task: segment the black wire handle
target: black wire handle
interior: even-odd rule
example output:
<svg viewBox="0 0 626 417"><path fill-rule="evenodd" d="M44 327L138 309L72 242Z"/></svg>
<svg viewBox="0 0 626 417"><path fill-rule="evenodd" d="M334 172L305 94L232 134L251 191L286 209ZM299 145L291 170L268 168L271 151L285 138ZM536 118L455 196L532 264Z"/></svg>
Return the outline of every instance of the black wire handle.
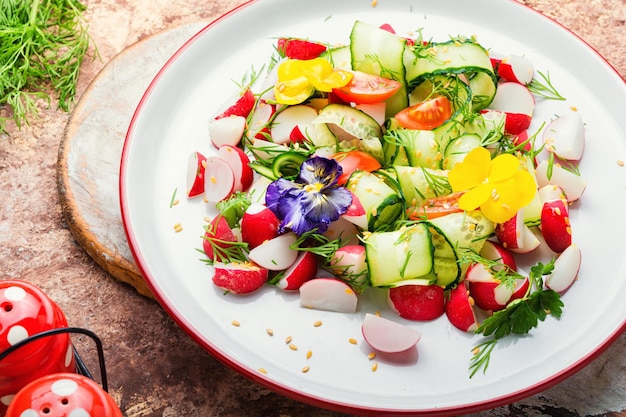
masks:
<svg viewBox="0 0 626 417"><path fill-rule="evenodd" d="M95 342L98 353L100 371L101 375L101 384L104 391L108 392L108 383L102 342L95 333L87 329L71 327L47 330L30 336L11 346L2 352L0 352L0 362L9 355L23 346L29 343L45 337L66 333L77 333L85 335L89 337ZM74 355L79 373L93 380L93 378L75 348L73 346Z"/></svg>

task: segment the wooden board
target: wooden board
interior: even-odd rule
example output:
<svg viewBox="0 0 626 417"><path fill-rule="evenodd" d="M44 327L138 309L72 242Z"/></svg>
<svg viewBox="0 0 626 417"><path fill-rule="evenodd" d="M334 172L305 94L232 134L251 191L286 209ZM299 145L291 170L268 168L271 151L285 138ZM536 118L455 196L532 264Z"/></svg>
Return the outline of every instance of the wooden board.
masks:
<svg viewBox="0 0 626 417"><path fill-rule="evenodd" d="M133 114L142 96L154 77L174 52L203 27L201 22L171 29L143 40L126 49L107 64L89 86L73 111L60 144L58 157L57 180L60 201L67 224L79 245L103 268L116 278L134 287L139 293L152 298L152 294L135 262L127 241L121 218L119 195L119 165L126 133Z"/></svg>

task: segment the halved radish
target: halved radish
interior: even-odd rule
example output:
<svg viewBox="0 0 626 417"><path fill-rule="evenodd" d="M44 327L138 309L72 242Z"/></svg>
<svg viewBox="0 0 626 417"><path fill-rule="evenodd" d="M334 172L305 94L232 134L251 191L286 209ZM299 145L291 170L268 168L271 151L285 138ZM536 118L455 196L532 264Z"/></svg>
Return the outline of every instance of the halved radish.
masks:
<svg viewBox="0 0 626 417"><path fill-rule="evenodd" d="M254 107L256 99L253 93L250 88L246 88L243 92L239 93L237 97L231 100L235 102L215 117L215 120L232 116L241 116L247 118L250 113Z"/></svg>
<svg viewBox="0 0 626 417"><path fill-rule="evenodd" d="M292 142L291 138L294 133L297 128L302 136L306 138L308 130L312 129L312 122L317 116L317 112L313 107L306 105L296 105L287 107L276 114L270 130L272 139L274 143L285 144Z"/></svg>
<svg viewBox="0 0 626 417"><path fill-rule="evenodd" d="M366 313L361 328L364 339L375 350L386 353L398 353L406 351L416 345L422 337L422 333L416 329L370 313Z"/></svg>
<svg viewBox="0 0 626 417"><path fill-rule="evenodd" d="M586 188L587 184L587 180L579 175L563 168L557 164L553 164L551 168L551 175L548 179L548 172L550 168L550 164L546 159L538 164L535 171L539 188L549 184L558 185L565 192L568 203L578 200Z"/></svg>
<svg viewBox="0 0 626 417"><path fill-rule="evenodd" d="M498 85L494 98L488 108L491 109L501 111L506 113L505 126L505 131L510 134L515 135L527 129L530 125L535 106L535 100L532 94L527 87L516 82L505 82Z"/></svg>
<svg viewBox="0 0 626 417"><path fill-rule="evenodd" d="M205 160L206 165L205 169L204 182L205 199L210 202L218 202L230 196L234 190L235 180L233 171L229 164L224 160L216 156L210 156ZM223 121L227 119L219 119Z"/></svg>
<svg viewBox="0 0 626 417"><path fill-rule="evenodd" d="M556 200L562 200L567 201L565 192L560 186L552 184L548 184L541 187L538 191L539 196L542 203L544 203Z"/></svg>
<svg viewBox="0 0 626 417"><path fill-rule="evenodd" d="M429 321L437 318L444 314L445 308L445 296L443 287L433 284L427 285L402 283L399 285L388 289L388 302L390 306L399 316L410 320L423 321Z"/></svg>
<svg viewBox="0 0 626 417"><path fill-rule="evenodd" d="M515 258L511 251L507 250L502 244L490 240L486 240L483 245L480 251L480 255L487 260L500 262L503 266L497 266L496 269L501 269L506 266L512 271L517 271L517 266Z"/></svg>
<svg viewBox="0 0 626 417"><path fill-rule="evenodd" d="M205 253L210 260L217 261L221 261L222 257L219 253L219 248L225 248L229 246L231 242L237 242L238 240L235 234L229 225L225 217L220 215L218 215L211 220L211 221L207 226L203 239L202 245Z"/></svg>
<svg viewBox="0 0 626 417"><path fill-rule="evenodd" d="M357 196L352 192L352 201L350 205L346 211L341 217L353 224L364 230L367 230L368 226L367 216L364 208Z"/></svg>
<svg viewBox="0 0 626 417"><path fill-rule="evenodd" d="M248 194L250 197L252 203L265 204L265 197L268 185L273 181L268 178L263 176L259 176L253 183L248 190Z"/></svg>
<svg viewBox="0 0 626 417"><path fill-rule="evenodd" d="M261 266L274 271L279 271L289 268L296 260L299 252L289 247L297 242L296 234L289 232L266 241L251 250L248 255L249 259Z"/></svg>
<svg viewBox="0 0 626 417"><path fill-rule="evenodd" d="M532 252L536 249L541 245L541 241L537 237L531 228L525 225L522 226L523 244L521 247L515 248L511 248L510 250L515 253L520 254L524 254Z"/></svg>
<svg viewBox="0 0 626 417"><path fill-rule="evenodd" d="M294 264L287 269L276 284L278 288L288 291L299 290L304 283L314 278L318 271L318 266L317 257L313 252L307 251L302 251L298 256Z"/></svg>
<svg viewBox="0 0 626 417"><path fill-rule="evenodd" d="M573 283L576 279L582 260L580 248L576 244L572 244L563 251L555 261L552 273L546 278L545 283L548 288L560 293L565 292Z"/></svg>
<svg viewBox="0 0 626 417"><path fill-rule="evenodd" d="M322 277L309 280L300 286L300 303L302 307L321 310L332 311L343 313L352 313L356 312L358 297L349 285L339 279Z"/></svg>
<svg viewBox="0 0 626 417"><path fill-rule="evenodd" d="M253 112L246 132L246 135L249 140L256 139L268 140L270 136L270 129L269 127L276 110L276 105L268 103L260 100Z"/></svg>
<svg viewBox="0 0 626 417"><path fill-rule="evenodd" d="M504 80L519 83L525 85L529 84L532 80L534 76L534 66L531 60L525 57L516 55L510 55L501 59L501 60L498 66L498 75Z"/></svg>
<svg viewBox="0 0 626 417"><path fill-rule="evenodd" d="M213 263L214 273L212 280L215 285L229 292L237 294L245 294L253 292L261 288L268 278L268 270L251 263L244 263L230 262L228 263L217 262Z"/></svg>
<svg viewBox="0 0 626 417"><path fill-rule="evenodd" d="M329 261L330 271L337 276L347 281L354 286L359 287L367 282L367 273L368 269L365 252L365 247L361 245L345 245L338 249L332 256Z"/></svg>
<svg viewBox="0 0 626 417"><path fill-rule="evenodd" d="M279 236L278 229L280 225L280 221L276 215L268 208L264 204L258 203L251 203L242 216L240 224L242 239L252 249L267 241Z"/></svg>
<svg viewBox="0 0 626 417"><path fill-rule="evenodd" d="M217 119L210 122L208 127L210 140L217 149L222 145L227 144L235 146L239 144L243 135L246 125L246 118L242 116L229 116L223 118Z"/></svg>
<svg viewBox="0 0 626 417"><path fill-rule="evenodd" d="M359 234L357 227L352 223L340 216L339 219L331 223L328 228L323 234L326 237L332 240L336 239L340 239L341 245L357 245L360 243Z"/></svg>
<svg viewBox="0 0 626 417"><path fill-rule="evenodd" d="M503 284L481 263L474 263L470 265L466 274L466 280L468 284L469 293L475 302L475 305L484 310L489 311L498 311L504 309L510 300L514 290L508 286Z"/></svg>
<svg viewBox="0 0 626 417"><path fill-rule="evenodd" d="M572 244L572 231L569 216L569 209L566 201L561 199L555 199L544 203L541 212L541 230L545 241L549 248L556 253L561 253Z"/></svg>
<svg viewBox="0 0 626 417"><path fill-rule="evenodd" d="M512 218L502 223L497 224L495 228L495 234L500 243L507 249L511 250L523 247L524 243L524 233L523 229L524 225L524 218L522 210L521 208Z"/></svg>
<svg viewBox="0 0 626 417"><path fill-rule="evenodd" d="M558 157L565 160L576 161L581 159L584 150L585 142L585 130L582 118L578 112L570 112L551 121L547 126L543 134L543 140L547 150L553 152Z"/></svg>
<svg viewBox="0 0 626 417"><path fill-rule="evenodd" d="M478 320L474 308L474 301L469 294L465 281L463 281L450 291L445 307L445 312L448 319L453 326L463 331L472 332L478 328Z"/></svg>
<svg viewBox="0 0 626 417"><path fill-rule="evenodd" d="M251 186L254 176L254 172L250 166L249 167L250 160L247 154L241 149L232 145L226 144L219 147L217 154L217 156L226 161L230 166L233 172L235 180L234 191L245 191Z"/></svg>
<svg viewBox="0 0 626 417"><path fill-rule="evenodd" d="M187 197L192 198L204 194L204 178L206 163L206 157L199 152L195 151L190 154L188 161L188 166L186 179L187 189Z"/></svg>

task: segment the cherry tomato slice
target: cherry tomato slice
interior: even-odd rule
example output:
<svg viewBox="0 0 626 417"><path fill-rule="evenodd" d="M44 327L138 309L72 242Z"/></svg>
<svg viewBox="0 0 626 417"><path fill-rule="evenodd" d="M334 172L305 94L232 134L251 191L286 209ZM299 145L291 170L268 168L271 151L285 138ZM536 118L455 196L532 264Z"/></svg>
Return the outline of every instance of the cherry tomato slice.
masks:
<svg viewBox="0 0 626 417"><path fill-rule="evenodd" d="M448 195L426 199L423 204L418 207L410 207L407 211L408 215L411 220L415 220L432 219L444 216L449 214L464 211L458 207L458 201L463 193L461 192L456 192Z"/></svg>
<svg viewBox="0 0 626 417"><path fill-rule="evenodd" d="M395 94L401 87L401 83L397 81L357 71L352 71L354 75L351 81L343 87L333 89L333 93L346 102L350 102L358 104L371 104L381 102L386 100Z"/></svg>
<svg viewBox="0 0 626 417"><path fill-rule="evenodd" d="M408 129L425 130L431 130L440 126L452 116L452 107L449 99L443 96L439 96L413 105L404 109L394 116L400 125Z"/></svg>
<svg viewBox="0 0 626 417"><path fill-rule="evenodd" d="M345 185L352 174L353 173L358 170L369 172L375 171L381 167L381 164L371 155L365 152L356 150L337 153L330 158L334 159L342 168L342 173L338 179L338 185Z"/></svg>

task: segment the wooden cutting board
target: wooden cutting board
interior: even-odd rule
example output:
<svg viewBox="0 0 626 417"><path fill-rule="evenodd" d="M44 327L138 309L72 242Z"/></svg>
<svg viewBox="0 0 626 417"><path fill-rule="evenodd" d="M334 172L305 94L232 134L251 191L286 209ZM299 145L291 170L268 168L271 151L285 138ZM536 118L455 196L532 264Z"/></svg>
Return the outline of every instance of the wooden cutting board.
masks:
<svg viewBox="0 0 626 417"><path fill-rule="evenodd" d="M118 183L120 161L126 133L133 114L141 98L152 80L167 61L187 40L201 29L207 23L194 23L168 30L140 41L119 54L106 65L92 82L80 99L70 117L60 144L57 169L59 196L65 218L69 228L76 240L97 263L115 278L132 286L141 294L153 298L152 293L135 262L127 241L121 217Z"/></svg>

